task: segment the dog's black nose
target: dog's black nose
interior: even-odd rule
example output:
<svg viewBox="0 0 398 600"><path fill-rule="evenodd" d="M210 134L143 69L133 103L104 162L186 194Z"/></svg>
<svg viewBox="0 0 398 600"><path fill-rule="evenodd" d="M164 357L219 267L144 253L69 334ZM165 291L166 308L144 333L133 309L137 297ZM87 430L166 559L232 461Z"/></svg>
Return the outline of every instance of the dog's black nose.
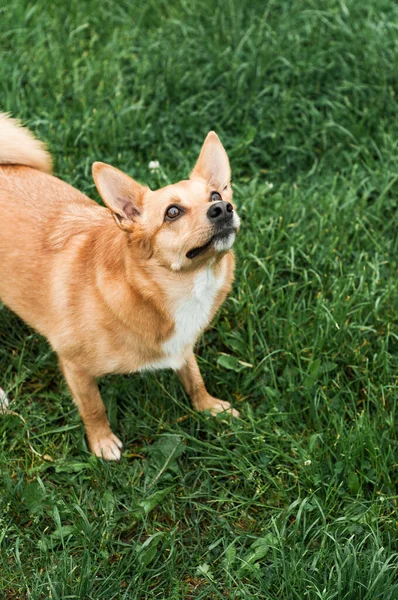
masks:
<svg viewBox="0 0 398 600"><path fill-rule="evenodd" d="M219 202L213 202L207 212L207 216L212 223L219 224L225 223L232 219L233 215L233 208L232 204L228 202L221 201Z"/></svg>

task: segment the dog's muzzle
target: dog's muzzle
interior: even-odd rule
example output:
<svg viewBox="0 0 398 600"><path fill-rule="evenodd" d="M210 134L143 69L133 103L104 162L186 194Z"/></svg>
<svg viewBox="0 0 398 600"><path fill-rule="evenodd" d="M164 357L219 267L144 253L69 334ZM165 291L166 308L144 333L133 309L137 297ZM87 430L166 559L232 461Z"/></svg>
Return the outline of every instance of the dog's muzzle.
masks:
<svg viewBox="0 0 398 600"><path fill-rule="evenodd" d="M215 215L213 234L207 242L201 246L193 248L187 252L186 257L192 259L198 256L211 247L213 247L217 252L227 251L232 247L235 240L235 236L240 224L239 217L233 212L226 211L223 213L219 213Z"/></svg>

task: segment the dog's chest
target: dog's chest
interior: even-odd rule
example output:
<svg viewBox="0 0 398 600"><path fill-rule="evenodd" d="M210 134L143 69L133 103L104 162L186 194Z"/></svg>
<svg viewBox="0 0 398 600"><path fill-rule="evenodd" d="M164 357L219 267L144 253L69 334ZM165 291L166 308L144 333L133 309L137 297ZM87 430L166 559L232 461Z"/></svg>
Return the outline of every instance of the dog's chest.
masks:
<svg viewBox="0 0 398 600"><path fill-rule="evenodd" d="M223 265L216 276L212 268L207 268L199 272L194 279L192 287L187 290L187 295L176 300L173 304L173 315L175 323L174 334L161 346L165 356L160 360L145 366L145 369L151 369L168 368L177 369L181 367L184 361L183 355L186 348L193 345L200 334L209 323L216 298L225 281L225 265Z"/></svg>

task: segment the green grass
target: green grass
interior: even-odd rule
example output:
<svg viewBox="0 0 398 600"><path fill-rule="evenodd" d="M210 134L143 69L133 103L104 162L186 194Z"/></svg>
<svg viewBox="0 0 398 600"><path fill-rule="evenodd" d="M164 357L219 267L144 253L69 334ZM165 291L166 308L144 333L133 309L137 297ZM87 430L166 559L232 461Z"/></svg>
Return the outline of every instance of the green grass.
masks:
<svg viewBox="0 0 398 600"><path fill-rule="evenodd" d="M398 156L397 4L388 0L210 1L172 0L81 2L11 0L0 7L0 96L3 108L22 118L52 148L56 174L98 200L89 171L93 160L108 161L154 187L187 176L208 129L217 129L231 158L236 198L243 224L237 244L237 271L234 291L198 347L199 362L210 392L233 402L243 417L228 424L193 412L174 374L107 376L100 385L114 427L126 449L121 464L105 464L88 453L81 423L47 343L4 307L0 309L0 384L12 397L11 412L0 419L0 599L142 599L393 600L398 598L397 442L398 310L397 160ZM151 174L147 162L158 159L162 170Z"/></svg>

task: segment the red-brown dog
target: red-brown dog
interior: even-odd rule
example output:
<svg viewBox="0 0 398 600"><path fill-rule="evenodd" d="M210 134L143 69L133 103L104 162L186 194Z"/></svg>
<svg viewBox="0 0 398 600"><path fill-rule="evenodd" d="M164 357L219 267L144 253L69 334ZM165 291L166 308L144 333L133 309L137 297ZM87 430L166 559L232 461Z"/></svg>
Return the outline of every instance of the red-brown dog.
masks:
<svg viewBox="0 0 398 600"><path fill-rule="evenodd" d="M228 156L214 131L208 134L190 178L154 191L138 183L112 166L98 162L93 164L93 177L100 194L108 208L103 208L69 185L50 175L51 160L43 145L16 121L0 113L0 299L30 325L46 337L59 357L61 367L84 422L91 451L112 461L120 458L122 443L111 431L95 378L108 373L129 373L137 371L170 368L176 370L196 410L227 411L237 415L228 402L214 398L207 392L193 352L194 344L221 305L231 288L234 269L234 258L231 248L240 224L232 200Z"/></svg>

